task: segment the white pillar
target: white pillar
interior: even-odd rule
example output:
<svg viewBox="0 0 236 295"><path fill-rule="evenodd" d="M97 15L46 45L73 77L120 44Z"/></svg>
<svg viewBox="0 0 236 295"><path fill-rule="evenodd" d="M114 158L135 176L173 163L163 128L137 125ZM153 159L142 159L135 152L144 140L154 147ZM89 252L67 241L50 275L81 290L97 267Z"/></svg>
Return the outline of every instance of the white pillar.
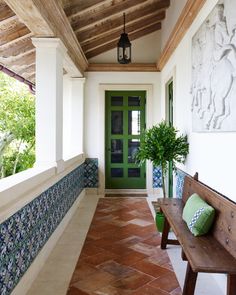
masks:
<svg viewBox="0 0 236 295"><path fill-rule="evenodd" d="M66 49L60 39L54 38L31 38L36 48L36 166L56 165L59 173L63 168L63 57L66 53Z"/></svg>
<svg viewBox="0 0 236 295"><path fill-rule="evenodd" d="M83 153L84 149L84 131L83 133L84 127L84 90L85 78L71 78L71 138L70 142L71 146L71 151L73 155L77 155L81 153Z"/></svg>

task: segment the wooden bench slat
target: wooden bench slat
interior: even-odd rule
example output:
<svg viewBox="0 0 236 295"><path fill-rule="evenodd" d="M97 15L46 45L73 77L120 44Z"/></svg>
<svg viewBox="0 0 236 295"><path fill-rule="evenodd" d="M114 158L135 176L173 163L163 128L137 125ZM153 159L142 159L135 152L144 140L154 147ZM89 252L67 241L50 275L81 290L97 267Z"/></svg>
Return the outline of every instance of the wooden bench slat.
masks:
<svg viewBox="0 0 236 295"><path fill-rule="evenodd" d="M210 234L198 237L194 237L183 220L182 217L183 208L184 204L182 200L178 199L158 199L158 203L161 207L162 211L169 221L170 225L182 247L185 254L194 272L223 273L229 273L236 274L236 260L215 238Z"/></svg>

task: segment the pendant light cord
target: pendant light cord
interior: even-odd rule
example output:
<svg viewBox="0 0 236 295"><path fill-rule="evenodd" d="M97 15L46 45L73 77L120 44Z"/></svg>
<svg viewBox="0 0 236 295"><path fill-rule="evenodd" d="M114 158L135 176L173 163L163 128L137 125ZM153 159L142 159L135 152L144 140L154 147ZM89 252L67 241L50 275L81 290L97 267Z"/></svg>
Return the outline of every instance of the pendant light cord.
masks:
<svg viewBox="0 0 236 295"><path fill-rule="evenodd" d="M125 32L125 13L123 13L124 21L124 34Z"/></svg>

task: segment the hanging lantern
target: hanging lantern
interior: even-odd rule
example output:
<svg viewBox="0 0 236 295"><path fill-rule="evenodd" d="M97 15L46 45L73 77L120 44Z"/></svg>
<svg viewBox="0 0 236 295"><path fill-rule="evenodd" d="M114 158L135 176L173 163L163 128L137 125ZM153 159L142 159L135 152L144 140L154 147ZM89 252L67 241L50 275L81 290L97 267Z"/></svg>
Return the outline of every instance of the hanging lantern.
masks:
<svg viewBox="0 0 236 295"><path fill-rule="evenodd" d="M117 45L117 58L119 63L122 64L127 64L131 62L131 44L129 40L128 35L129 34L125 33L125 12L124 15L124 31L121 35Z"/></svg>

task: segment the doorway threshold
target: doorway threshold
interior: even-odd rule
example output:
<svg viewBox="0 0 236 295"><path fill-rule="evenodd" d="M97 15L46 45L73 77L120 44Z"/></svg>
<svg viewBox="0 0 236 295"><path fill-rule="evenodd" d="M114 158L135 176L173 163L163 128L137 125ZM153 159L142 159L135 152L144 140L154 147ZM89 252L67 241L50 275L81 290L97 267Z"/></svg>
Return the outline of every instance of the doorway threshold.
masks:
<svg viewBox="0 0 236 295"><path fill-rule="evenodd" d="M147 190L145 189L106 189L105 192L105 197L145 197L146 199L147 195Z"/></svg>

